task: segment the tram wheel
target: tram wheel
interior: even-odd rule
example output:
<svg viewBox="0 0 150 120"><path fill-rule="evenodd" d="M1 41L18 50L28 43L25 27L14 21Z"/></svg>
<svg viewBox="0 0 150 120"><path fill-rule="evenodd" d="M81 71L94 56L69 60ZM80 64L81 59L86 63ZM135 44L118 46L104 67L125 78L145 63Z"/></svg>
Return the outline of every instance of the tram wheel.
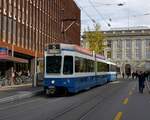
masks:
<svg viewBox="0 0 150 120"><path fill-rule="evenodd" d="M65 88L64 87L62 94L62 96L68 96L68 90Z"/></svg>

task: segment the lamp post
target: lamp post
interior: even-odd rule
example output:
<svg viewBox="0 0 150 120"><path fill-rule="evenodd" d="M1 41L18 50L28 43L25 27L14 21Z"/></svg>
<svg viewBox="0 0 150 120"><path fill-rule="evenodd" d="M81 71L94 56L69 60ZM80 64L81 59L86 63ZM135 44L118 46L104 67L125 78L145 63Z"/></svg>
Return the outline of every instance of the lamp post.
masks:
<svg viewBox="0 0 150 120"><path fill-rule="evenodd" d="M37 86L37 50L35 50L35 54L34 67L34 77L32 86L35 87Z"/></svg>

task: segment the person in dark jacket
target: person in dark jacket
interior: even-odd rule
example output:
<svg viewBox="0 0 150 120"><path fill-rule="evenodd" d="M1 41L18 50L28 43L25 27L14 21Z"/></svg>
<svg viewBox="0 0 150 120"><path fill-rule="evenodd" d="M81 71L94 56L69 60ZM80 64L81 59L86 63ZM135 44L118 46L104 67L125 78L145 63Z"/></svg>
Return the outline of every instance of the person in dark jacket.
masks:
<svg viewBox="0 0 150 120"><path fill-rule="evenodd" d="M124 71L122 74L123 80L124 78Z"/></svg>
<svg viewBox="0 0 150 120"><path fill-rule="evenodd" d="M135 75L136 80L138 77L138 72L136 70Z"/></svg>
<svg viewBox="0 0 150 120"><path fill-rule="evenodd" d="M134 71L133 73L132 71L132 79L134 79L135 75Z"/></svg>
<svg viewBox="0 0 150 120"><path fill-rule="evenodd" d="M138 73L139 83L139 92L142 93L143 93L143 90L145 86L144 84L145 80L145 75L141 70L139 74Z"/></svg>

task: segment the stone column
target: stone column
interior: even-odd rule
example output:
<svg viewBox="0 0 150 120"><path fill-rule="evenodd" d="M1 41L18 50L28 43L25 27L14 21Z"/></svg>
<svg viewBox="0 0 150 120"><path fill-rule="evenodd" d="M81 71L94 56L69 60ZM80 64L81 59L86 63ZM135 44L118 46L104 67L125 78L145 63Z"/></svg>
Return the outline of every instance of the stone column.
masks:
<svg viewBox="0 0 150 120"><path fill-rule="evenodd" d="M142 46L141 44L142 50L141 48L142 52L142 60L145 60L145 54L146 56L145 52L146 54L146 49L144 43L145 45L145 39L144 38L140 39L142 40Z"/></svg>
<svg viewBox="0 0 150 120"><path fill-rule="evenodd" d="M124 61L126 57L126 51L125 47L126 49L126 44L125 40L126 39L122 40L122 60Z"/></svg>
<svg viewBox="0 0 150 120"><path fill-rule="evenodd" d="M118 49L116 49L117 45L116 47L117 41L115 40L113 40L112 44L113 42L112 50L113 48L112 53L113 59L116 60L116 55L117 57L116 53L117 54L116 50Z"/></svg>

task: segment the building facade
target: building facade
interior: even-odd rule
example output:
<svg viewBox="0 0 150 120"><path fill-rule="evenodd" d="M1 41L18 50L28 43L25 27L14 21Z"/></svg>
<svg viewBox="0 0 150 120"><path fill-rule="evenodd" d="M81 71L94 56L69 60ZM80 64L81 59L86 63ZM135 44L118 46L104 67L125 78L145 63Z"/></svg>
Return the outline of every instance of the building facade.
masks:
<svg viewBox="0 0 150 120"><path fill-rule="evenodd" d="M36 57L35 56L39 57L43 57L44 50L48 43L67 43L80 45L80 10L76 4L73 0L0 0L0 49L1 47L0 56L0 66L2 66L3 64L3 68L0 68L1 71L6 68L7 70L16 63L15 65L18 72L21 66L25 69L27 66L31 68L33 68L31 64L32 64L32 59ZM24 64L21 65L20 63L29 63L28 65ZM6 64L4 65L4 63L8 63L8 61L11 65ZM74 24L70 24L73 23L74 21ZM69 28L67 27L70 26Z"/></svg>
<svg viewBox="0 0 150 120"><path fill-rule="evenodd" d="M134 28L127 28L113 29L109 31L103 31L106 37L105 39L106 39L107 48L104 49L105 53L104 53L106 57L111 59L119 65L122 73L130 73L134 72L138 70L150 70L150 32L150 28L144 27L136 27Z"/></svg>
<svg viewBox="0 0 150 120"><path fill-rule="evenodd" d="M150 71L150 28L144 27L135 27L131 28L119 28L113 29L106 31L102 31L105 37L105 43L103 43L107 46L104 50L104 55L106 58L111 60L117 64L120 68L120 72L123 73L130 73L134 72L138 70L146 70ZM88 43L86 40L86 38L84 38L82 43L84 47L88 47Z"/></svg>

